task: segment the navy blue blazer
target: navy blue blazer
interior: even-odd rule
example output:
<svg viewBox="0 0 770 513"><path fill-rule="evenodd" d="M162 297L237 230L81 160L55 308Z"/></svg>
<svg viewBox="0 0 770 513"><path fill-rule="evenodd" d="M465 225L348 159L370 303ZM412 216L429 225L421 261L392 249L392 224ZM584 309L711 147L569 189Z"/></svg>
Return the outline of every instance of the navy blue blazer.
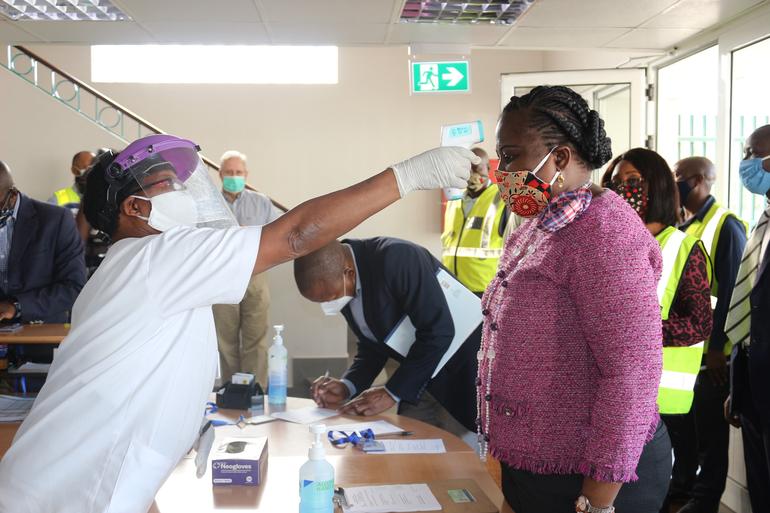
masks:
<svg viewBox="0 0 770 513"><path fill-rule="evenodd" d="M758 270L757 280L750 294L751 314L750 345L747 351L741 346L735 346L732 353L731 384L731 405L733 413L741 413L753 416L757 415L766 422L770 422L770 396L767 392L770 388L770 315L770 253L766 252Z"/></svg>
<svg viewBox="0 0 770 513"><path fill-rule="evenodd" d="M444 295L435 274L442 265L425 248L401 239L380 237L360 240L352 239L343 241L351 246L354 253L361 283L364 318L376 340L371 340L362 334L353 318L349 304L341 312L358 339L358 350L352 365L343 376L354 384L358 393L367 390L383 367L389 357L401 363L387 383L387 388L404 402L416 403L426 389L461 423L471 430L475 430L476 410L475 384L477 369L477 358L481 336L481 325L466 341L434 379L430 377L454 337L454 324ZM406 314L416 328L416 340L405 358L383 342Z"/></svg>
<svg viewBox="0 0 770 513"><path fill-rule="evenodd" d="M21 318L22 322L39 321L50 323L64 323L69 321L69 312L86 280L83 243L78 233L74 219L69 210L20 195L20 204L13 230L8 265L8 290L3 291L0 300L17 299L21 308Z"/></svg>

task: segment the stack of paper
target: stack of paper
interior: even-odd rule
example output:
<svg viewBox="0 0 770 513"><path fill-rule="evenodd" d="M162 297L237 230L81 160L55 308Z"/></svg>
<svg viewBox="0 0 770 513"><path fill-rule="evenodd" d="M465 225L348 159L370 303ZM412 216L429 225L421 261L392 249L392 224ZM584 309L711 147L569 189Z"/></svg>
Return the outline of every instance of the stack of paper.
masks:
<svg viewBox="0 0 770 513"><path fill-rule="evenodd" d="M406 485L395 485L344 487L344 495L348 506L343 506L343 513L398 513L432 511L440 511L442 508L427 484L410 484Z"/></svg>
<svg viewBox="0 0 770 513"><path fill-rule="evenodd" d="M409 439L377 439L384 447L384 451L378 451L368 452L368 454L434 454L445 453L446 451L443 441L440 439L421 439L417 440Z"/></svg>
<svg viewBox="0 0 770 513"><path fill-rule="evenodd" d="M0 324L0 333L17 333L23 329L23 324L16 322L18 323L12 323L8 324L4 323Z"/></svg>
<svg viewBox="0 0 770 513"><path fill-rule="evenodd" d="M272 417L289 422L303 424L310 424L318 422L330 417L339 415L338 411L321 408L314 406L303 408L280 412L276 412L271 414Z"/></svg>
<svg viewBox="0 0 770 513"><path fill-rule="evenodd" d="M30 410L34 401L34 398L27 398L3 395L0 395L0 423L5 422L16 422L21 421L26 417Z"/></svg>

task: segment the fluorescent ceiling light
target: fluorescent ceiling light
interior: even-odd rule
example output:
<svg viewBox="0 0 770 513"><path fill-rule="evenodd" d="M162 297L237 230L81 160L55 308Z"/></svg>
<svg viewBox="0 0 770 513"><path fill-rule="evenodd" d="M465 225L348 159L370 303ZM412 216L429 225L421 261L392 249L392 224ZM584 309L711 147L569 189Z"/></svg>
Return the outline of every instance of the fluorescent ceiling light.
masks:
<svg viewBox="0 0 770 513"><path fill-rule="evenodd" d="M414 23L481 24L496 24L511 25L530 7L535 0L502 0L456 1L420 0L406 0L400 18L401 22Z"/></svg>
<svg viewBox="0 0 770 513"><path fill-rule="evenodd" d="M338 48L334 46L250 46L228 45L98 45L91 47L91 81L96 82L122 83L213 84L338 84Z"/></svg>
<svg viewBox="0 0 770 513"><path fill-rule="evenodd" d="M0 0L0 13L14 21L127 21L132 19L107 0Z"/></svg>

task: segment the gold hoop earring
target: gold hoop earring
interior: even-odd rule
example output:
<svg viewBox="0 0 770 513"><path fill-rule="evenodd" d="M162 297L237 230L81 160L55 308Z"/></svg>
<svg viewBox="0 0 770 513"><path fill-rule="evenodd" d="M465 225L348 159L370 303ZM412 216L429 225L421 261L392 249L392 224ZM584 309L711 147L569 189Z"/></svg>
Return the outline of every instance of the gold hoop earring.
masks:
<svg viewBox="0 0 770 513"><path fill-rule="evenodd" d="M564 186L564 182L565 180L563 175L559 169L557 167L557 173L558 171L559 175L557 179L557 184L561 187L563 188Z"/></svg>

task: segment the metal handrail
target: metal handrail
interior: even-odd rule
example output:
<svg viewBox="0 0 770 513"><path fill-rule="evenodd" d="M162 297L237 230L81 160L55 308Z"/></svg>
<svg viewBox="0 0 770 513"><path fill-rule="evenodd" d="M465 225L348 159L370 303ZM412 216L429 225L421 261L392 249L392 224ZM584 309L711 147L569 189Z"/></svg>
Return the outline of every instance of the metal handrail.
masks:
<svg viewBox="0 0 770 513"><path fill-rule="evenodd" d="M125 119L127 118L136 124L138 137L142 137L142 131L157 134L162 134L166 132L69 73L54 65L44 58L22 46L10 44L7 48L7 65L0 63L9 71L53 97L117 137L126 143L131 141L125 137ZM88 114L83 107L81 95L82 90L94 97L93 115ZM116 122L110 125L102 121L101 117L106 109L111 109L118 113ZM15 60L21 53L28 58L30 63L29 68L25 71L18 70ZM51 72L48 87L41 85L42 80L39 74L38 63ZM71 97L64 98L58 88L65 82L70 84L74 91ZM208 157L201 155L203 162L213 170L218 171L220 166ZM270 197L272 204L284 212L288 210L285 206ZM247 188L254 191L258 190L247 184ZM12 49L20 53L14 55ZM99 102L104 105L100 107Z"/></svg>

